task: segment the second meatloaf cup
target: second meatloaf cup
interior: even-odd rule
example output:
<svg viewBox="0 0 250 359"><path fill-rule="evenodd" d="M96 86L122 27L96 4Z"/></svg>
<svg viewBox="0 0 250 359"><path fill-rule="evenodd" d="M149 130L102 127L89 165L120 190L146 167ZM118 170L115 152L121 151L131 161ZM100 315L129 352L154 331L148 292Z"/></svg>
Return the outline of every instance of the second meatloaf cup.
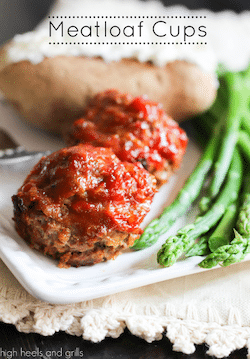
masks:
<svg viewBox="0 0 250 359"><path fill-rule="evenodd" d="M84 111L83 117L75 121L66 138L68 145L75 145L79 143L89 143L95 146L110 147L120 160L134 163L140 161L144 168L156 177L158 186L166 182L170 176L179 166L183 158L187 144L187 137L185 131L179 127L178 123L167 115L160 104L149 100L143 96L134 98L129 94L122 94L115 90L108 90L98 94L89 102Z"/></svg>
<svg viewBox="0 0 250 359"><path fill-rule="evenodd" d="M91 265L100 262L115 258L123 250L133 245L134 241L139 237L142 231L140 226L149 209L156 190L156 179L138 163L136 164L121 162L113 152L107 148L94 147L90 145L80 145L63 149L41 159L28 176L16 195L12 197L14 205L14 218L16 229L20 236L30 244L30 246L58 260L60 267Z"/></svg>

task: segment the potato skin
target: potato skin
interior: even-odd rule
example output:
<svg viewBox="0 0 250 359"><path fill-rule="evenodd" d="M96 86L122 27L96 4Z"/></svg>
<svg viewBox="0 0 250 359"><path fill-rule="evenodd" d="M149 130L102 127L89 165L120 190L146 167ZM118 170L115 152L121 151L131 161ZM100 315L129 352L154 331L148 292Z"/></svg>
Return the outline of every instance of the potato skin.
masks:
<svg viewBox="0 0 250 359"><path fill-rule="evenodd" d="M216 93L213 76L203 72L195 65L184 61L174 61L163 67L158 67L150 63L141 63L134 59L124 59L120 61L107 63L101 58L96 58L65 56L58 56L51 58L46 58L38 64L33 64L28 61L24 61L8 64L5 58L6 52L3 48L0 54L0 88L6 99L10 101L27 122L35 126L60 135L75 119L80 117L85 106L90 97L101 91L108 89L116 89L122 92L129 92L133 97L146 94L150 99L161 103L166 112L176 120L180 121L205 110L213 103Z"/></svg>

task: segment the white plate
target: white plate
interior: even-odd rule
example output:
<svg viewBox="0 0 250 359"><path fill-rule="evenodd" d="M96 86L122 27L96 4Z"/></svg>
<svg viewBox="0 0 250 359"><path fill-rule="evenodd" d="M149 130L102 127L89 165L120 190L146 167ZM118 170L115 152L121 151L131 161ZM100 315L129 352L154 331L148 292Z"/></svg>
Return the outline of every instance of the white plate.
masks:
<svg viewBox="0 0 250 359"><path fill-rule="evenodd" d="M57 267L57 262L29 248L27 244L19 237L14 228L12 218L13 212L12 208L11 197L21 185L31 168L31 164L23 165L17 171L0 169L0 255L2 259L26 290L37 298L53 303L72 303L91 299L138 287L157 282L204 271L197 264L201 261L201 257L195 257L180 261L170 268L162 268L157 264L156 257L157 252L166 237L174 233L182 226L193 219L195 214L195 209L190 210L186 217L178 220L173 228L167 233L153 246L147 249L139 251L128 250L114 260L88 267L62 269ZM171 178L170 182L162 187L155 197L152 209L144 221L144 225L161 213L162 209L172 201L195 166L200 155L200 151L194 142L190 141L183 163L178 173ZM23 140L22 144L31 149L55 149L54 140L43 134L29 128L22 124L14 122L9 113L5 115L5 126L8 130L13 129L17 137L18 130L24 138L30 141ZM33 142L35 146L31 146Z"/></svg>

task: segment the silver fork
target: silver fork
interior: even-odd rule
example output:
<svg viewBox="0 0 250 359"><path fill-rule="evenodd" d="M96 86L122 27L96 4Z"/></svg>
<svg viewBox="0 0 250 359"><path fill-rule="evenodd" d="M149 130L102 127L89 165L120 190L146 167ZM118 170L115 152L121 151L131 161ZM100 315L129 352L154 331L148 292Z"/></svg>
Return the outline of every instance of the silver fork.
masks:
<svg viewBox="0 0 250 359"><path fill-rule="evenodd" d="M22 146L18 145L14 139L8 134L6 130L0 128L0 166L11 166L20 165L27 161L29 161L33 159L40 159L42 156L47 155L51 153L50 151L28 151Z"/></svg>

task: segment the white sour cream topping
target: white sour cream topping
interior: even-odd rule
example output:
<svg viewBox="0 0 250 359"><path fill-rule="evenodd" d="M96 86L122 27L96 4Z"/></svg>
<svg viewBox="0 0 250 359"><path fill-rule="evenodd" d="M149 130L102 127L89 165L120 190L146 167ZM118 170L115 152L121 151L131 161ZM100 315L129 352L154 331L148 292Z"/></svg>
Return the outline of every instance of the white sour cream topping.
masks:
<svg viewBox="0 0 250 359"><path fill-rule="evenodd" d="M233 71L238 71L246 68L250 61L250 12L236 14L231 11L216 13L206 10L189 10L182 6L164 7L160 2L152 1L142 2L138 0L123 1L119 0L58 0L50 12L51 18L46 18L34 31L15 36L8 50L8 59L12 62L28 60L35 64L40 62L46 57L51 57L60 55L75 56L100 56L106 61L117 61L123 58L135 58L142 62L151 60L155 65L162 66L177 59L184 60L196 64L209 73L213 73L219 63L227 69ZM191 36L186 38L187 45L183 43L183 39L168 35L164 37L156 37L152 30L153 24L158 20L149 18L153 15L166 18L156 18L164 20L167 24L159 23L156 30L161 34L169 32L169 25L173 27L172 34L176 31L178 24L182 32L185 25L192 25L197 30L200 24L206 27L206 37ZM134 36L127 37L122 34L117 37L105 36L105 44L93 45L82 44L81 42L99 42L104 40L104 25L105 16L108 16L107 21L109 28L116 24L122 29L127 25L134 24L135 32ZM70 25L76 25L80 27L86 25L91 25L93 31L98 17L99 25L98 36L93 32L91 38L78 35L76 41L74 37L69 36L66 30ZM54 26L59 26L61 15L63 20L65 29L63 38L60 31L51 31L52 37L49 36L49 21L53 22ZM143 26L139 37L138 23L143 19ZM158 44L164 42L178 42L178 44ZM123 44L123 42L133 42L132 45ZM187 44L194 41L200 44ZM66 45L65 42L73 42ZM148 43L143 45L142 41ZM83 16L81 20L77 18ZM134 19L129 18L133 15Z"/></svg>

